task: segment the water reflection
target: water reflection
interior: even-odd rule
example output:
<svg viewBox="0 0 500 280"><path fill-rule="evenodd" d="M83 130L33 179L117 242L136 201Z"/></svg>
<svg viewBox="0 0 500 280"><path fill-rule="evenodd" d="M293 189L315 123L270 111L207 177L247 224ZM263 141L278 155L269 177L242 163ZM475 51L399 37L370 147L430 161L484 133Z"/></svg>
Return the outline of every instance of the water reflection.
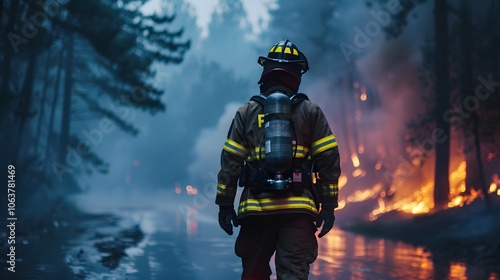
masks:
<svg viewBox="0 0 500 280"><path fill-rule="evenodd" d="M239 279L241 272L240 260L234 253L234 243L239 229L235 229L235 235L227 236L218 226L216 209L197 210L190 207L171 207L176 209L156 209L130 208L112 211L120 219L110 220L108 216L86 222L80 222L81 234L64 238L32 239L27 246L20 245L19 255L24 257L17 275L23 280L27 276L37 275L38 279L70 279L71 277L59 277L61 271L72 272L84 278L91 279L169 279L184 280ZM500 279L499 275L484 270L478 267L434 258L431 253L420 247L415 247L404 243L352 234L335 227L329 234L319 240L319 255L317 261L311 265L310 280L340 279L338 280L432 279L489 280ZM111 270L106 268L99 263L100 254L95 248L96 236L116 236L116 233L135 224L139 225L145 236L140 242L126 250L126 255L115 270ZM65 259L65 264L57 263L57 259ZM62 253L52 248L64 248ZM5 279L0 272L0 279ZM66 255L60 258L59 253ZM276 274L271 278L276 280Z"/></svg>
<svg viewBox="0 0 500 280"><path fill-rule="evenodd" d="M382 239L372 239L359 235L355 235L335 228L326 237L320 240L319 256L317 261L312 265L312 279L426 279L433 279L433 266L430 254L426 252L421 248L415 247L399 242L395 242Z"/></svg>
<svg viewBox="0 0 500 280"><path fill-rule="evenodd" d="M361 235L357 235L334 228L330 233L319 241L319 255L317 260L311 267L311 279L319 280L328 279L356 280L389 279L441 279L490 280L497 279L498 275L486 271L477 267L456 262L451 263L444 260L437 260L433 258L431 253L422 248L409 245L404 243L375 238L368 238Z"/></svg>
<svg viewBox="0 0 500 280"><path fill-rule="evenodd" d="M175 213L176 228L176 232L186 232L187 236L193 237L197 235L198 231L198 210L195 208L187 206L183 206L178 209Z"/></svg>
<svg viewBox="0 0 500 280"><path fill-rule="evenodd" d="M315 280L337 279L344 280L402 279L442 279L475 280L495 280L498 275L464 263L451 262L434 258L430 252L421 247L417 247L400 242L376 238L370 238L344 231L336 227L331 232L319 241L319 255L317 261L311 265L310 279ZM226 279L238 279L241 271L240 260L233 254L234 237L228 237L219 230L216 223L209 225L197 221L198 212L194 209L187 208L184 212L176 215L176 220L185 220L177 225L185 226L176 230L184 232L189 238L187 248L191 251L193 258L191 263L199 269L196 279L217 279L213 277L222 277ZM276 279L273 256L271 263L273 274L271 279ZM199 254L210 254L210 258L198 258ZM198 227L205 228L198 233Z"/></svg>

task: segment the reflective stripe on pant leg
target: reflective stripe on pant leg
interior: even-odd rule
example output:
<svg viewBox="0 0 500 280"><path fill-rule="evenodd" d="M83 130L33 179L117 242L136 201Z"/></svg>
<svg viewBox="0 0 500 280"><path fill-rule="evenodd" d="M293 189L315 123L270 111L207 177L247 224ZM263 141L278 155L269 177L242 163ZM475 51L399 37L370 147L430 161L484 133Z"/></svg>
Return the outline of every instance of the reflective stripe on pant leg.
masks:
<svg viewBox="0 0 500 280"><path fill-rule="evenodd" d="M289 280L307 280L309 273L309 265L316 260L318 253L318 246L315 234L315 229L312 217L306 214L291 214L284 218L278 231L276 250L276 268L278 279Z"/></svg>
<svg viewBox="0 0 500 280"><path fill-rule="evenodd" d="M241 219L241 228L235 244L235 252L242 260L243 271L241 279L258 280L264 279L269 280L269 278L272 273L269 263L272 256L275 250L275 238L277 229L276 224L269 222L269 217L265 216L252 216Z"/></svg>

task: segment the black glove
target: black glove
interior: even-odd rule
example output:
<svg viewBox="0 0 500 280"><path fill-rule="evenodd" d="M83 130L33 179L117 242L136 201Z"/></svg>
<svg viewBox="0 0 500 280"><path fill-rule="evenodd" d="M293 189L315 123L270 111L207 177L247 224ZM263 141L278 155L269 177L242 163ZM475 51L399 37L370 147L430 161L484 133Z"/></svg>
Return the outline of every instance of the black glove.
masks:
<svg viewBox="0 0 500 280"><path fill-rule="evenodd" d="M323 223L323 227L321 231L318 236L320 238L322 237L329 232L332 228L334 224L335 218L334 214L335 204L328 203L326 204L322 204L321 210L318 215L316 223L316 227L319 228Z"/></svg>
<svg viewBox="0 0 500 280"><path fill-rule="evenodd" d="M228 235L232 235L233 233L233 225L238 228L238 224L237 215L233 207L234 206L219 206L219 208L218 221L220 226ZM232 220L232 225L231 223Z"/></svg>

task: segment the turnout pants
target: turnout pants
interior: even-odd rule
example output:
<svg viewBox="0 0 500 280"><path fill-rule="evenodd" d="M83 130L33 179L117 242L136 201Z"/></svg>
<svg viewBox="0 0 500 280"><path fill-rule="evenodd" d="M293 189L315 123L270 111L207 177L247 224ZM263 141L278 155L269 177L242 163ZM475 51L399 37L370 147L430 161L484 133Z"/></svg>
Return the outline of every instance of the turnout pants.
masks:
<svg viewBox="0 0 500 280"><path fill-rule="evenodd" d="M241 228L235 244L235 252L242 260L243 271L241 280L259 280L264 279L268 280L272 272L269 265L270 260L274 252L276 252L275 261L277 276L278 280L307 280L309 272L309 265L316 260L318 253L318 244L315 234L316 228L313 222L313 216L306 214L289 213L287 214L276 214L249 216L240 220Z"/></svg>

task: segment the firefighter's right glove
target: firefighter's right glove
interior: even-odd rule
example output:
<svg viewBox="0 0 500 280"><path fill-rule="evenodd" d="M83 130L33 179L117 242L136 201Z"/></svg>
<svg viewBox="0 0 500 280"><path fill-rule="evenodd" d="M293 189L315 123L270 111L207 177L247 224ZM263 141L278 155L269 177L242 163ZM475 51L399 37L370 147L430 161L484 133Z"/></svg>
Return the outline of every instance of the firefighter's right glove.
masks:
<svg viewBox="0 0 500 280"><path fill-rule="evenodd" d="M233 206L219 206L219 208L218 221L220 226L228 235L232 235L233 233L233 225L238 228L238 224L237 215L235 211Z"/></svg>
<svg viewBox="0 0 500 280"><path fill-rule="evenodd" d="M318 236L320 238L327 234L332 228L334 224L335 218L334 214L334 210L336 207L336 205L331 203L326 203L328 204L322 204L321 209L321 210L318 215L316 223L316 228L320 228L323 223L323 225L322 229Z"/></svg>

